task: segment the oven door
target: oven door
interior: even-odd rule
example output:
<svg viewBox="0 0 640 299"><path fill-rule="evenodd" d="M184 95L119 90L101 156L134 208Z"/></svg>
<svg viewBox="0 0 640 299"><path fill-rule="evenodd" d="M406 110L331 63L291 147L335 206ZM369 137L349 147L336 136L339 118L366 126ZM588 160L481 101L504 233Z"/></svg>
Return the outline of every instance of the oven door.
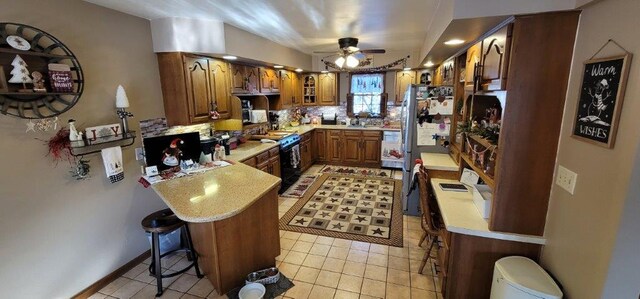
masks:
<svg viewBox="0 0 640 299"><path fill-rule="evenodd" d="M299 179L301 173L299 146L298 149L298 153L294 155L294 146L298 144L294 144L280 149L280 162L282 183L281 188L281 192L285 191L293 184Z"/></svg>

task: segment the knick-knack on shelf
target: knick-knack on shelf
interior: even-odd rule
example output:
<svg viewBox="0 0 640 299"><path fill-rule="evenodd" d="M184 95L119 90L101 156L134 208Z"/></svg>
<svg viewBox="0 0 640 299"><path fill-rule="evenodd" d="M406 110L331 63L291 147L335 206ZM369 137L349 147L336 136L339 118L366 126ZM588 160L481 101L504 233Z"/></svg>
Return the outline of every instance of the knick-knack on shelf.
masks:
<svg viewBox="0 0 640 299"><path fill-rule="evenodd" d="M47 91L45 87L44 82L43 76L40 72L36 71L34 71L33 73L32 71L33 85L34 83L33 91L38 92L45 92Z"/></svg>
<svg viewBox="0 0 640 299"><path fill-rule="evenodd" d="M69 138L71 147L81 147L85 145L84 142L83 138L82 133L78 133L78 132L75 126L75 120L73 119L68 120Z"/></svg>
<svg viewBox="0 0 640 299"><path fill-rule="evenodd" d="M33 83L32 79L29 75L29 71L28 71L26 62L17 54L11 64L13 68L10 73L12 76L8 82L11 83L22 83L24 89L20 89L19 92L32 92L32 90L26 88L26 83Z"/></svg>

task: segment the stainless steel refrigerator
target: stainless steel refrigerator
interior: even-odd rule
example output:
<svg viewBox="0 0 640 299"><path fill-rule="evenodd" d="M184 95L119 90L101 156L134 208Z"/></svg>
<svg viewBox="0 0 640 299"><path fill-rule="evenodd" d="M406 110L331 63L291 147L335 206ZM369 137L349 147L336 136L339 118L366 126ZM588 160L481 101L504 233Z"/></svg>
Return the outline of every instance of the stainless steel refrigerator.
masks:
<svg viewBox="0 0 640 299"><path fill-rule="evenodd" d="M418 102L427 100L429 87L423 84L409 85L406 91L401 110L402 149L404 154L404 159L402 169L403 173L402 196L404 213L408 215L419 215L419 191L417 188L407 196L411 187L413 179L412 174L416 159L420 159L420 154L423 152L448 153L448 149L439 145L421 146L417 146Z"/></svg>

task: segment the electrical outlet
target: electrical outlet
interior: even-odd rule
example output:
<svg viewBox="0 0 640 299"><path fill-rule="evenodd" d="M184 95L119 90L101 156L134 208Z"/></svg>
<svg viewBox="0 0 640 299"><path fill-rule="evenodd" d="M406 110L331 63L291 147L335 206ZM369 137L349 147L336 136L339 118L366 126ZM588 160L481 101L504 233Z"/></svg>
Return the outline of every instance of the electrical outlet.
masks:
<svg viewBox="0 0 640 299"><path fill-rule="evenodd" d="M135 152L136 158L137 161L141 161L145 159L144 155L144 151L143 148L135 148Z"/></svg>
<svg viewBox="0 0 640 299"><path fill-rule="evenodd" d="M560 165L559 164L557 172L555 183L567 191L571 194L574 194L575 185L577 180L577 174L574 172Z"/></svg>

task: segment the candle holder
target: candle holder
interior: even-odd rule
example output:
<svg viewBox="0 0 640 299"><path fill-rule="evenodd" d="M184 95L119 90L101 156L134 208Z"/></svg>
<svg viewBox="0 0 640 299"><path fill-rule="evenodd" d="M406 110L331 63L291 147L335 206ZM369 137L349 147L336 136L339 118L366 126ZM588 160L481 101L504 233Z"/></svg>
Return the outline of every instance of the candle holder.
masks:
<svg viewBox="0 0 640 299"><path fill-rule="evenodd" d="M129 131L128 122L128 118L130 117L134 117L132 113L125 110L127 109L124 108L117 108L116 112L121 121L121 125L123 134L122 133L123 139Z"/></svg>

